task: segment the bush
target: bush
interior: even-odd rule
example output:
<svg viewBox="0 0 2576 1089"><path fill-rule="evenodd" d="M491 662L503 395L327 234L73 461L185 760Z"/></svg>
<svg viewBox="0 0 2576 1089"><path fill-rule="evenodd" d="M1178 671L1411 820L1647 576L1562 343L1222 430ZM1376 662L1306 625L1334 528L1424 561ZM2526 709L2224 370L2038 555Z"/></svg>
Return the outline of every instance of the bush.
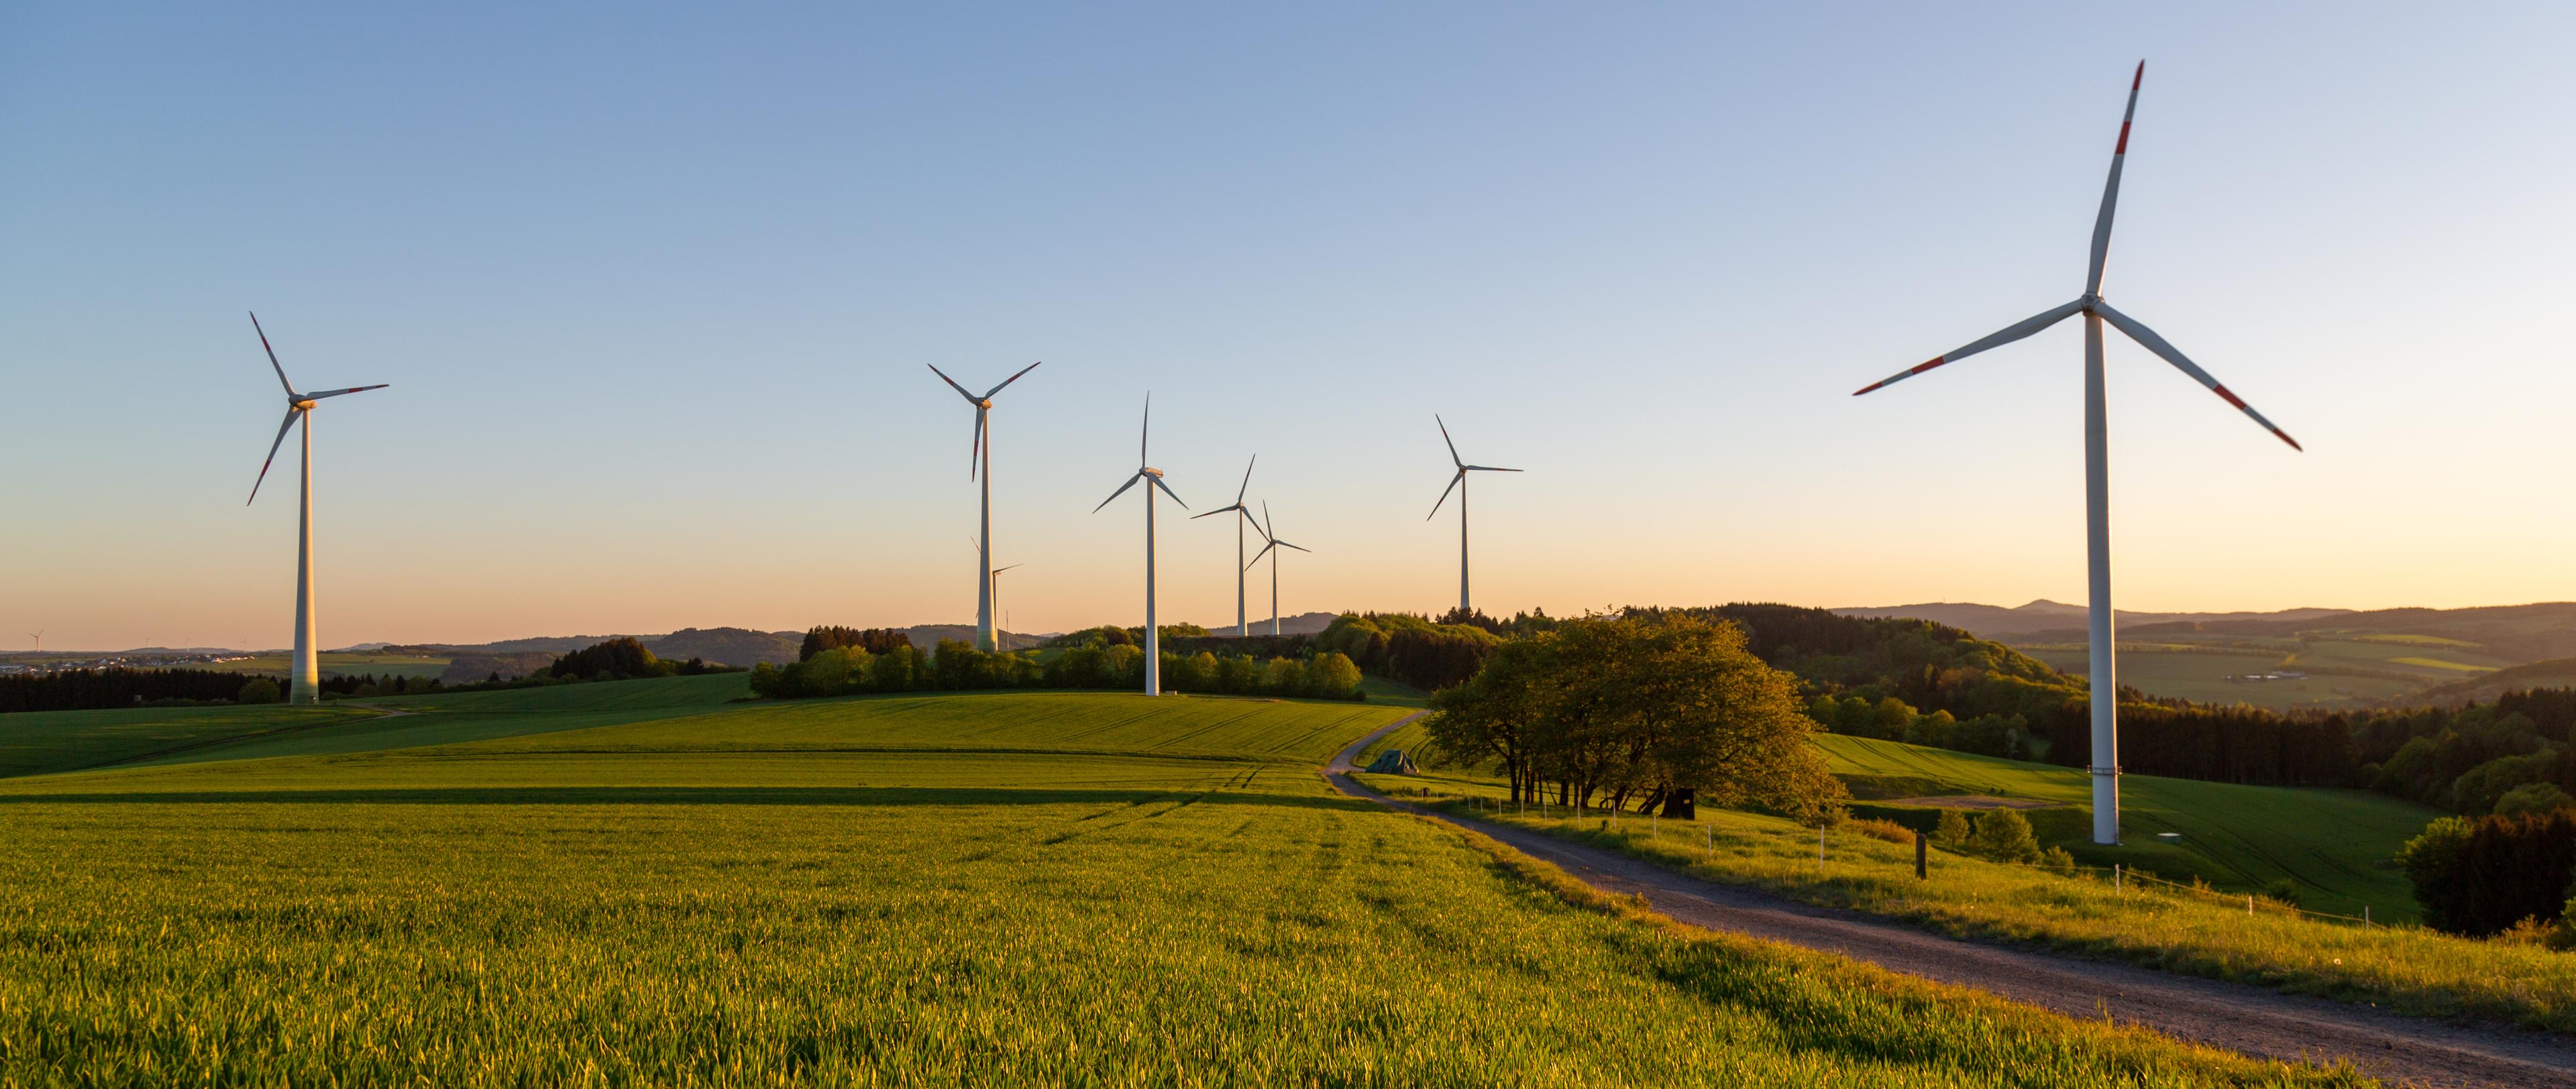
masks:
<svg viewBox="0 0 2576 1089"><path fill-rule="evenodd" d="M2074 872L2076 864L2072 855L2061 847L2052 846L2040 853L2039 864L2049 869L2062 874L2070 874Z"/></svg>
<svg viewBox="0 0 2576 1089"><path fill-rule="evenodd" d="M1971 833L1967 818L1958 810L1944 808L1940 813L1932 837L1933 841L1943 847L1955 850L1963 850L1967 848Z"/></svg>
<svg viewBox="0 0 2576 1089"><path fill-rule="evenodd" d="M1915 840L1916 832L1891 820L1875 818L1865 818L1849 821L1847 828L1862 835L1892 843L1909 844Z"/></svg>
<svg viewBox="0 0 2576 1089"><path fill-rule="evenodd" d="M2283 878L2270 883L2263 887L2260 894L2263 898L2296 908L2301 902L2301 893L2298 885L2293 879Z"/></svg>
<svg viewBox="0 0 2576 1089"><path fill-rule="evenodd" d="M2009 862L2025 862L2037 858L2040 853L2028 820L2016 810L2006 808L1985 812L1974 821L1974 830L1969 841L1969 850L1998 861Z"/></svg>
<svg viewBox="0 0 2576 1089"><path fill-rule="evenodd" d="M279 702L284 698L280 687L274 680L264 677L256 677L241 686L234 701L241 704L266 704Z"/></svg>

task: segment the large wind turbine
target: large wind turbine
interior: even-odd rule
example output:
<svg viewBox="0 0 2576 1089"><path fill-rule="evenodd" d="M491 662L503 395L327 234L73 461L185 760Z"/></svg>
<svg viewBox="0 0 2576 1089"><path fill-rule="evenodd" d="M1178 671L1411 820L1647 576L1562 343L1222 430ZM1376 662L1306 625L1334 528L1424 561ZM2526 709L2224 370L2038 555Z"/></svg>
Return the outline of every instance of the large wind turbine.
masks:
<svg viewBox="0 0 2576 1089"><path fill-rule="evenodd" d="M315 630L314 580L312 562L312 453L310 416L318 400L387 387L381 384L302 394L293 389L253 313L250 318L285 392L287 403L285 418L246 503L254 501L258 490L289 429L303 419L301 463L301 495L295 631L288 703L319 703L321 698Z"/></svg>
<svg viewBox="0 0 2576 1089"><path fill-rule="evenodd" d="M990 514L991 482L988 414L992 407L992 397L1040 364L1034 362L979 396L971 393L933 366L929 368L975 408L974 439L970 452L970 480L981 480L981 499L979 527L979 596L976 640L979 648L988 651L996 650L992 585Z"/></svg>
<svg viewBox="0 0 2576 1089"><path fill-rule="evenodd" d="M1246 608L1245 574L1249 567L1244 554L1245 543L1243 524L1252 519L1244 501L1248 490L1248 481L1257 458L1257 453L1247 464L1247 469L1235 504L1193 516L1199 518L1232 512L1238 515L1235 521L1238 532L1238 638L1248 637L1248 618Z"/></svg>
<svg viewBox="0 0 2576 1089"><path fill-rule="evenodd" d="M997 615L1003 615L999 598L999 584L1001 574L1025 564L1014 564L992 570L994 609ZM1007 642L1006 626L997 627L997 642ZM1004 652L1008 651L1008 647L998 647Z"/></svg>
<svg viewBox="0 0 2576 1089"><path fill-rule="evenodd" d="M1259 527L1265 540L1265 548L1254 556L1252 562L1257 563L1263 554L1271 554L1272 612L1270 635L1277 636L1281 635L1278 581L1279 555L1274 551L1280 547L1311 553L1310 550L1276 538L1265 501L1263 508L1263 524Z"/></svg>
<svg viewBox="0 0 2576 1089"><path fill-rule="evenodd" d="M2088 544L2090 709L2095 843L2117 844L2119 833L2115 655L2107 492L2106 399L2102 325L2106 322L2206 387L2296 450L2298 443L2148 327L2112 308L2100 294L2125 153L2143 71L2143 60L2136 70L2092 236L2086 285L2080 297L1857 391L1854 397L1957 360L2030 336L2068 317L2082 313L2085 327L2086 473Z"/></svg>
<svg viewBox="0 0 2576 1089"><path fill-rule="evenodd" d="M1472 471L1519 472L1523 470L1466 464L1459 456L1442 420L1435 413L1435 421L1439 426L1457 469L1450 484L1425 520L1435 515L1452 490L1456 491L1461 500L1461 585L1460 612L1465 613L1471 611L1468 552L1468 519L1466 485L1468 473Z"/></svg>
<svg viewBox="0 0 2576 1089"><path fill-rule="evenodd" d="M1187 506L1163 481L1163 472L1147 464L1146 443L1150 430L1150 393L1145 402L1144 425L1140 432L1140 464L1135 473L1095 509L1095 514L1140 481L1151 481L1145 496L1145 602L1144 693L1150 696L1159 695L1159 635L1155 602L1155 511L1154 490L1159 488L1187 510Z"/></svg>

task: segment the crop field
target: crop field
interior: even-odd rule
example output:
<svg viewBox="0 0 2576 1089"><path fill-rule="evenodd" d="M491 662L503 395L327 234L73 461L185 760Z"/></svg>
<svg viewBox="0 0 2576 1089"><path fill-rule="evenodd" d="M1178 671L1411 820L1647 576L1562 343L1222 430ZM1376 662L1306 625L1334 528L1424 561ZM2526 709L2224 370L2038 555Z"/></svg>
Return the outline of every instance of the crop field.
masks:
<svg viewBox="0 0 2576 1089"><path fill-rule="evenodd" d="M451 658L365 653L322 653L317 656L317 664L324 676L356 675L399 676L408 678L437 677L450 664ZM179 667L285 676L290 670L290 655L283 653L240 658L222 662L188 663Z"/></svg>
<svg viewBox="0 0 2576 1089"><path fill-rule="evenodd" d="M2420 669L2403 676L2384 675L2392 669L2383 658L2363 662L2303 660L2295 653L2130 646L2123 643L2118 660L2119 680L2151 695L2220 705L2243 704L2276 710L2298 707L2354 707L2423 690L2432 675ZM2041 645L2016 648L2069 675L2080 677L2089 674L2088 654L2081 645ZM2268 672L2280 668L2309 672L2305 678L2261 681L2235 681L2229 677ZM2371 673L2333 672L2338 669L2369 669ZM2450 671L2450 678L2467 675Z"/></svg>
<svg viewBox="0 0 2576 1089"><path fill-rule="evenodd" d="M230 707L194 707L19 713L0 716L0 778L75 769L148 758L152 755L220 743L226 739L283 731L298 731L374 717L376 712L345 706L291 707L280 704Z"/></svg>
<svg viewBox="0 0 2576 1089"><path fill-rule="evenodd" d="M728 706L694 677L611 693L614 684L423 699L411 715L307 732L399 723L433 731L452 716L462 743L433 744L435 733L367 735L402 747L296 755L245 743L237 758L1 780L0 901L0 1083L832 1084L1383 1085L1881 1084L1886 1085L2360 1085L2358 1076L2237 1060L2137 1031L2057 1017L1822 956L1655 926L1497 846L1332 794L1312 772L1321 755L1404 710L1363 705L1071 694L877 698ZM659 714L647 721L493 734L493 719Z"/></svg>

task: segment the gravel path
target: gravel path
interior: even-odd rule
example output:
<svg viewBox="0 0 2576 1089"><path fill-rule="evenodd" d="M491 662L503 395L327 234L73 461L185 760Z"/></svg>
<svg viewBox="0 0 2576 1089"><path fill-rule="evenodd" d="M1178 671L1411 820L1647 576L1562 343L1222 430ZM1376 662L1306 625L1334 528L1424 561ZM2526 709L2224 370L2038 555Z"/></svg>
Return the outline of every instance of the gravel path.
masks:
<svg viewBox="0 0 2576 1089"><path fill-rule="evenodd" d="M1424 809L1379 794L1348 777L1362 748L1418 716L1403 719L1349 745L1324 772L1341 792L1474 830L1553 864L1603 892L1643 895L1656 911L1679 921L1849 956L1898 972L1969 987L2076 1017L2145 1025L2174 1037L2259 1057L2322 1062L2343 1059L2384 1080L2427 1086L2576 1087L2576 1039L2501 1026L2465 1025L2387 1013L2368 1007L2044 951L1950 938L1858 913L1804 904L1758 891L1691 878L1631 857L1521 829Z"/></svg>

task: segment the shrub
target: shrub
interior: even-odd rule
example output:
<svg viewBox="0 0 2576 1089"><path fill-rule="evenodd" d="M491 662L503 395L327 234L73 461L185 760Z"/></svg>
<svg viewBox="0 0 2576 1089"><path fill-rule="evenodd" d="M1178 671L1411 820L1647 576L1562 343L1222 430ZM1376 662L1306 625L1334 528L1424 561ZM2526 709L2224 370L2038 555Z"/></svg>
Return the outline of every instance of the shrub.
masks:
<svg viewBox="0 0 2576 1089"><path fill-rule="evenodd" d="M265 704L279 702L283 697L280 687L274 680L264 677L256 677L242 685L235 698L237 703L246 704Z"/></svg>
<svg viewBox="0 0 2576 1089"><path fill-rule="evenodd" d="M1326 698L1348 698L1358 693L1362 682L1362 672L1350 658L1340 652L1324 652L1314 657L1308 664L1308 682L1315 695Z"/></svg>
<svg viewBox="0 0 2576 1089"><path fill-rule="evenodd" d="M2040 853L2039 864L2047 868L2062 874L2070 874L2074 872L2076 863L2072 855L2061 847L2052 846Z"/></svg>
<svg viewBox="0 0 2576 1089"><path fill-rule="evenodd" d="M2040 853L2027 818L2015 810L2007 808L1986 812L1975 819L1969 845L1971 851L1999 861L2024 862L2036 858Z"/></svg>
<svg viewBox="0 0 2576 1089"><path fill-rule="evenodd" d="M1879 818L1862 818L1848 822L1849 829L1865 836L1897 844L1911 844L1916 836L1914 831L1893 821Z"/></svg>
<svg viewBox="0 0 2576 1089"><path fill-rule="evenodd" d="M1946 848L1957 850L1966 850L1970 837L1970 828L1966 817L1958 810L1945 808L1940 812L1932 838L1934 842Z"/></svg>

